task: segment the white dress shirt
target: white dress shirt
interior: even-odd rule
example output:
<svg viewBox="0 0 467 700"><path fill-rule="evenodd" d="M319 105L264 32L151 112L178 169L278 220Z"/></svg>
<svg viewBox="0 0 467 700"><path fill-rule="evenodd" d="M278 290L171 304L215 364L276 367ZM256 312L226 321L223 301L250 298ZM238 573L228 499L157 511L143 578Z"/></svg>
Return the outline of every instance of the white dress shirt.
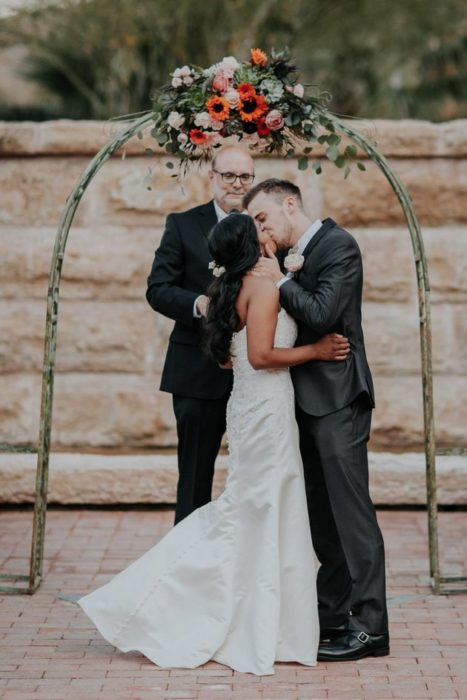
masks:
<svg viewBox="0 0 467 700"><path fill-rule="evenodd" d="M306 247L313 237L322 226L322 221L317 218L311 225L302 235L299 239L294 247L297 248L296 252L302 255ZM294 276L294 273L288 272L286 275L276 282L276 285L278 289L285 283Z"/></svg>

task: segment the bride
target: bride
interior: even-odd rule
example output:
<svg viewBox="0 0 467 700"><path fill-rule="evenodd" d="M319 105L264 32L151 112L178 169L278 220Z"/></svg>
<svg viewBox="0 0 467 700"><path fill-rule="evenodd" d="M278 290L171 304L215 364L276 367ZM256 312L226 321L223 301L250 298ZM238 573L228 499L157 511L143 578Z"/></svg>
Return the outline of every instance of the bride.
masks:
<svg viewBox="0 0 467 700"><path fill-rule="evenodd" d="M100 589L80 599L79 604L107 640L122 651L138 650L159 666L194 668L212 659L237 671L262 675L274 673L274 661L315 665L319 640L316 588L316 567L310 532L294 405L294 392L287 367L315 360L344 360L349 349L346 339L332 334L314 344L295 348L296 326L292 318L279 308L279 292L271 280L247 274L260 257L260 245L252 218L233 212L215 226L208 241L215 274L206 326L206 350L220 365L233 364L234 384L227 410L227 430L230 460L224 493L180 522L156 545Z"/></svg>

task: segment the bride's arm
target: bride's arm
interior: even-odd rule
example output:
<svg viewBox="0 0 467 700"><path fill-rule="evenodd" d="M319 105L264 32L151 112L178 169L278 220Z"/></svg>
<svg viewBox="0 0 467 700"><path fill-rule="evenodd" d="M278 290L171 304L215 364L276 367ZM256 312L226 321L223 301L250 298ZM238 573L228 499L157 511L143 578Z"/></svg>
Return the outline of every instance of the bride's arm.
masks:
<svg viewBox="0 0 467 700"><path fill-rule="evenodd" d="M336 334L328 335L321 339L317 343L293 348L274 348L274 341L279 305L279 291L270 279L249 276L244 282L248 296L246 324L248 357L250 364L256 369L279 369L316 360L345 360L348 353L348 340Z"/></svg>

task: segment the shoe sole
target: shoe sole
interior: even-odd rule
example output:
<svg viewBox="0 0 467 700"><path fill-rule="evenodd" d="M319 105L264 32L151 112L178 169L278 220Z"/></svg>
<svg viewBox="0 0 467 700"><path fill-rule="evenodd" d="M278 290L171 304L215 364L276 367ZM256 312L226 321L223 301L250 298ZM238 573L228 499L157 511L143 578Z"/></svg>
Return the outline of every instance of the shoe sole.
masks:
<svg viewBox="0 0 467 700"><path fill-rule="evenodd" d="M367 653L362 653L358 655L350 657L344 658L333 657L323 656L318 653L317 659L318 661L329 662L333 662L354 661L359 660L363 658L372 656L375 657L381 657L386 656L390 654L390 647L385 647L383 648L374 650Z"/></svg>

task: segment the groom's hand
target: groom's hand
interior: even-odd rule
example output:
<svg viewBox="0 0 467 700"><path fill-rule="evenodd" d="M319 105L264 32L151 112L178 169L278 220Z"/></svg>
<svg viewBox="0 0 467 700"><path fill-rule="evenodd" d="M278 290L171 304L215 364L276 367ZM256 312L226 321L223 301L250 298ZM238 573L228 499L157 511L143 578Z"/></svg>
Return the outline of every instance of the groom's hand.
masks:
<svg viewBox="0 0 467 700"><path fill-rule="evenodd" d="M258 261L251 271L251 275L269 278L276 282L282 279L284 275L280 268L279 263L272 250L268 244L266 244L265 249L266 257L260 257Z"/></svg>

